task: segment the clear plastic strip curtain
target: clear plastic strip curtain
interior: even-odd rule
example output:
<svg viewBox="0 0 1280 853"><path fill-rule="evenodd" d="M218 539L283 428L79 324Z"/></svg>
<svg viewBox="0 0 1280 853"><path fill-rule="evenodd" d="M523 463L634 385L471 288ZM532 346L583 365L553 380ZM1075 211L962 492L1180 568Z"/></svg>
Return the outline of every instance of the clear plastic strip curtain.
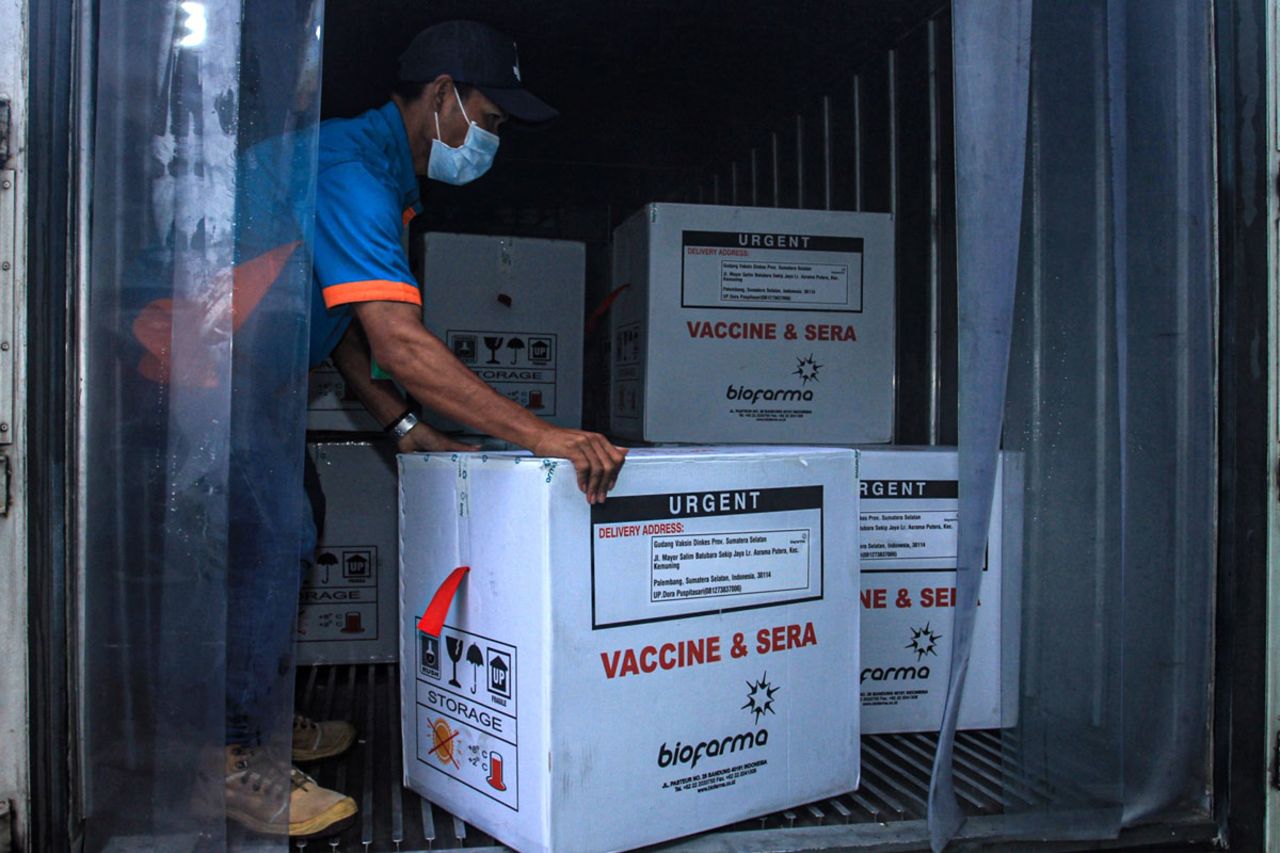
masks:
<svg viewBox="0 0 1280 853"><path fill-rule="evenodd" d="M929 823L933 846L939 850L958 830L962 819L954 789L953 764L954 739L969 658L999 454L1017 268L1030 62L1031 0L956 0L953 7L958 254L959 438L960 505L957 560L957 601L948 692L929 795Z"/></svg>
<svg viewBox="0 0 1280 853"><path fill-rule="evenodd" d="M113 0L84 6L96 36L81 47L94 58L83 96L94 122L88 162L89 255L81 320L82 436L79 604L82 650L78 670L85 850L217 849L262 841L228 828L225 789L229 685L245 667L236 661L237 609L258 595L242 581L247 573L292 580L307 557L308 520L302 495L310 264L306 244L313 199L322 3L318 0ZM260 706L258 741L283 757L284 785L270 795L287 802L292 682L288 656L295 603L284 593L270 637L286 641L253 686Z"/></svg>
<svg viewBox="0 0 1280 853"><path fill-rule="evenodd" d="M956 636L946 714L931 787L930 825L934 846L941 848L963 824L952 760L974 609L997 449L1003 449L1014 483L998 499L1021 525L1005 535L1020 582L981 592L982 606L1002 606L1021 628L1004 636L1005 654L1019 663L1007 676L1017 722L1000 733L998 757L1006 811L973 834L1029 838L1104 838L1135 822L1207 810L1215 492L1215 203L1210 3L1097 0L1079 3L954 0L958 217L961 518Z"/></svg>

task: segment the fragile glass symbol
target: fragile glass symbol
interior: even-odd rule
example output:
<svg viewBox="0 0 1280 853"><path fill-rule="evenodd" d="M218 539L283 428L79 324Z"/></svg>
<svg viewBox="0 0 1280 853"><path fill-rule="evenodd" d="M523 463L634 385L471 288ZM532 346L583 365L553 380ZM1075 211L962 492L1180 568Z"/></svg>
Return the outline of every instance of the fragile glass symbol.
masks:
<svg viewBox="0 0 1280 853"><path fill-rule="evenodd" d="M446 647L448 655L453 664L452 672L452 676L449 682L450 685L458 688L462 686L457 679L457 666L462 656L463 650L463 640L459 637L450 636L446 638Z"/></svg>

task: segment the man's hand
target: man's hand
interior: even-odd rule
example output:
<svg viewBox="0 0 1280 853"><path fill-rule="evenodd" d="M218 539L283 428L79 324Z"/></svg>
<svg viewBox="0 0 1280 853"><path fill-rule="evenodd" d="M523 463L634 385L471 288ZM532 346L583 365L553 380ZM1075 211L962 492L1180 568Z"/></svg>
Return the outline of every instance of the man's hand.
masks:
<svg viewBox="0 0 1280 853"><path fill-rule="evenodd" d="M481 450L478 446L458 442L420 421L405 435L396 442L399 453L452 451L459 452L471 452Z"/></svg>
<svg viewBox="0 0 1280 853"><path fill-rule="evenodd" d="M528 410L495 391L457 358L443 342L424 328L419 308L407 303L373 301L354 303L352 309L366 334L374 358L420 403L444 416L481 432L531 450L538 455L568 458L576 469L579 485L590 503L601 503L614 485L627 453L598 434L551 426Z"/></svg>
<svg viewBox="0 0 1280 853"><path fill-rule="evenodd" d="M530 448L535 455L567 458L573 463L577 476L579 488L585 493L589 504L604 503L607 492L615 486L628 450L613 445L601 435L579 430L548 426L545 432Z"/></svg>

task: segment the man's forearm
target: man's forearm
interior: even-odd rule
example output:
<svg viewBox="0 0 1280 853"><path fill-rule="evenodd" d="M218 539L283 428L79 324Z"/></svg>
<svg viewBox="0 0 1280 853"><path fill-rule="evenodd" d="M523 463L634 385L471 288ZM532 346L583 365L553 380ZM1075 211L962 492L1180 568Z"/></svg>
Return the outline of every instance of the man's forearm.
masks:
<svg viewBox="0 0 1280 853"><path fill-rule="evenodd" d="M406 401L390 380L376 380L371 377L372 366L367 339L357 321L353 322L332 354L332 359L347 385L382 428L388 426L405 411Z"/></svg>
<svg viewBox="0 0 1280 853"><path fill-rule="evenodd" d="M545 423L524 408L496 392L456 358L444 343L425 329L419 321L407 324L403 311L388 313L386 303L368 303L360 306L362 323L367 318L378 325L378 333L369 334L374 358L406 388L413 397L432 410L478 431L531 449L546 429Z"/></svg>

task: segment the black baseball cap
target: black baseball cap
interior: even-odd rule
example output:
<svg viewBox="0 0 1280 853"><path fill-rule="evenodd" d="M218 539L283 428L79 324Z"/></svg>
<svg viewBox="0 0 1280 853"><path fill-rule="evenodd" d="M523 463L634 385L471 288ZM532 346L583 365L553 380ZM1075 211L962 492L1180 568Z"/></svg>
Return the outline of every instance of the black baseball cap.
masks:
<svg viewBox="0 0 1280 853"><path fill-rule="evenodd" d="M528 123L546 122L558 116L559 112L523 88L517 46L513 40L493 28L478 22L457 20L433 25L418 34L399 58L399 78L407 82L429 82L446 73L457 81L475 86L513 118Z"/></svg>

